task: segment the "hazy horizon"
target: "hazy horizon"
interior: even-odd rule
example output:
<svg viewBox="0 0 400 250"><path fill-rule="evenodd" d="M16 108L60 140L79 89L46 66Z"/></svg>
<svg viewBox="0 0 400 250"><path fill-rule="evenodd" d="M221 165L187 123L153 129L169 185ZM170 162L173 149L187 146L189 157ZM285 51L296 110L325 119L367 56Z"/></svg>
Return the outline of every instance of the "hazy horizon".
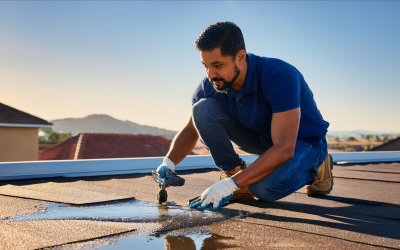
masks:
<svg viewBox="0 0 400 250"><path fill-rule="evenodd" d="M398 94L400 90L400 76L398 72L400 53L400 27L400 1L299 1L258 1L254 2L242 1L201 2L165 1L0 1L0 102L47 120L52 120L70 117L84 117L90 114L107 114L120 120L129 120L135 123L178 131L186 123L191 107L191 97L196 87L205 75L199 54L194 45L195 38L209 25L218 21L234 21L243 31L248 52L263 56L281 59L295 66L303 74L313 93L317 104L325 120L330 121L330 131L352 131L360 129L374 131L397 131L400 123Z"/></svg>
<svg viewBox="0 0 400 250"><path fill-rule="evenodd" d="M343 132L344 133L348 133L362 131L366 131L366 133L378 133L385 134L383 133L396 134L400 134L400 131L374 131L362 129L357 129L355 130L346 131L338 130L329 130L328 133L329 135L329 132L334 133L339 133ZM80 119L85 118L89 116L102 115L108 116L112 118L117 119L117 118L107 114L89 114L89 115L81 117L68 117L50 120L48 120L49 122L61 120L70 119ZM123 119L119 119L117 120L123 121L127 121L135 123L141 126L149 126L151 125L138 123L137 122L133 120ZM162 129L166 129L166 128L159 126L153 126ZM173 131L178 132L178 130L170 130Z"/></svg>

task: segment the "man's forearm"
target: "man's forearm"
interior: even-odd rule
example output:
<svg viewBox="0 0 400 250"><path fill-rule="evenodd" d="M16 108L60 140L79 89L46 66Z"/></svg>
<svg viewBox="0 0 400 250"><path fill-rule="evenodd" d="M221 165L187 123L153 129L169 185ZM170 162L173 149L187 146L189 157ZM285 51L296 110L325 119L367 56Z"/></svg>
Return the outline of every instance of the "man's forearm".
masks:
<svg viewBox="0 0 400 250"><path fill-rule="evenodd" d="M247 186L256 182L264 178L270 174L293 157L293 150L277 145L270 148L248 167L243 170L233 177L233 179L239 187Z"/></svg>
<svg viewBox="0 0 400 250"><path fill-rule="evenodd" d="M166 156L167 157L176 165L184 159L194 148L198 139L198 136L197 131L192 132L194 131L185 128L179 132L178 133L174 138L171 144L169 151Z"/></svg>

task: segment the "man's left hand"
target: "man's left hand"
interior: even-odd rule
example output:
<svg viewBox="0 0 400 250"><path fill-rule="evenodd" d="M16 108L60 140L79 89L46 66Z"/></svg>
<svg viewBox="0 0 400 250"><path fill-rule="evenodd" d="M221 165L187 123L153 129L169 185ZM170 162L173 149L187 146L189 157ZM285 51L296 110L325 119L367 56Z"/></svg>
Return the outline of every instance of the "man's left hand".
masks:
<svg viewBox="0 0 400 250"><path fill-rule="evenodd" d="M222 206L228 204L232 196L233 192L239 188L232 178L227 178L216 183L209 188L204 191L198 199L188 203L190 208L195 208L198 210L203 210L212 204L212 211L217 211Z"/></svg>

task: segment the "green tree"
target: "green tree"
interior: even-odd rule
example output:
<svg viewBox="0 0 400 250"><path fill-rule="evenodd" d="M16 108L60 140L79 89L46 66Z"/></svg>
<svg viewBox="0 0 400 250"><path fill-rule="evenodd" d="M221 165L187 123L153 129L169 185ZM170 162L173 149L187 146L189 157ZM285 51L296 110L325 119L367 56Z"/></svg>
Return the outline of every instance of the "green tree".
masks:
<svg viewBox="0 0 400 250"><path fill-rule="evenodd" d="M383 138L383 142L385 143L391 140L392 139L388 136L390 135L385 134Z"/></svg>
<svg viewBox="0 0 400 250"><path fill-rule="evenodd" d="M365 139L369 140L373 138L373 136L371 135L367 135L366 134Z"/></svg>
<svg viewBox="0 0 400 250"><path fill-rule="evenodd" d="M381 142L382 141L379 135L376 135L375 138L376 143L377 142Z"/></svg>
<svg viewBox="0 0 400 250"><path fill-rule="evenodd" d="M39 137L39 143L42 144L54 144L62 141L70 137L71 135L71 133L70 132L62 133L58 133L53 131L52 128L41 128L41 130L49 135L46 139L46 137Z"/></svg>
<svg viewBox="0 0 400 250"><path fill-rule="evenodd" d="M357 141L357 139L355 137L351 136L349 137L347 137L346 140L349 141Z"/></svg>

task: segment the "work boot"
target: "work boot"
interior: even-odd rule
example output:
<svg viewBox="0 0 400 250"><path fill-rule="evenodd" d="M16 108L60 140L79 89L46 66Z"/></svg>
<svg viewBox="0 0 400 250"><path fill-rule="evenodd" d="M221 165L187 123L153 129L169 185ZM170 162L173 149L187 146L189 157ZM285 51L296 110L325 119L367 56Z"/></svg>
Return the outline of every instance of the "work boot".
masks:
<svg viewBox="0 0 400 250"><path fill-rule="evenodd" d="M254 196L250 191L247 186L243 187L242 187L234 192L232 197L230 200L230 201L237 200L253 200L254 198ZM223 171L223 172L220 176L220 181L228 178L231 177L247 167L246 163L243 160L243 164L241 164L237 165L237 167L231 170L227 171Z"/></svg>
<svg viewBox="0 0 400 250"><path fill-rule="evenodd" d="M305 188L306 194L310 196L311 195L326 195L330 193L333 187L333 178L332 174L333 164L332 157L329 153L323 163L319 166L318 171L318 173L315 182L311 185L306 185Z"/></svg>

